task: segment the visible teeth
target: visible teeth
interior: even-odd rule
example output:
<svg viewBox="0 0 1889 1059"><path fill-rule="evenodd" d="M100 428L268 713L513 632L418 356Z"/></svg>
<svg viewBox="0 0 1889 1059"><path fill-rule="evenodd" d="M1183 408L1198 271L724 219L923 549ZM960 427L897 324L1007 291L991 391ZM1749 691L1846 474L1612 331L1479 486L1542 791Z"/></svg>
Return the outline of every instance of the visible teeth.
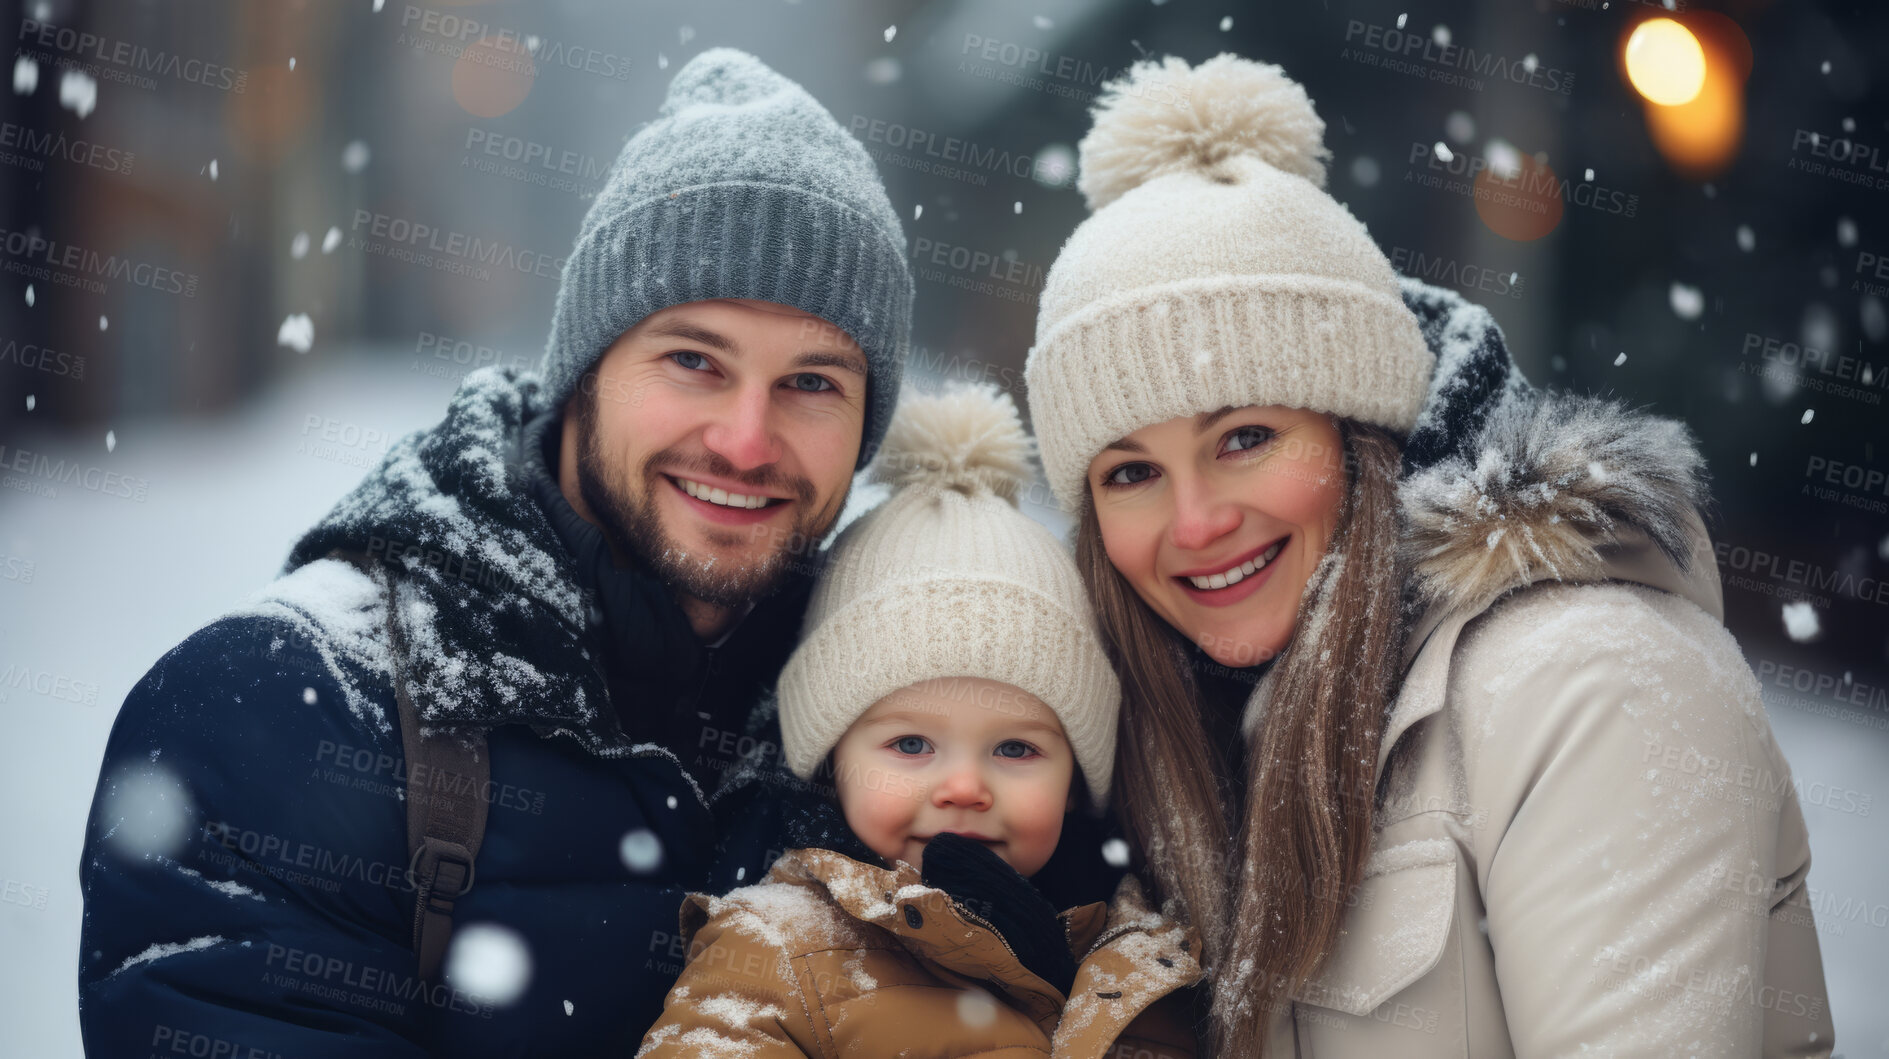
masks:
<svg viewBox="0 0 1889 1059"><path fill-rule="evenodd" d="M717 505L751 509L765 506L770 500L766 497L734 493L730 493L723 489L709 486L686 479L677 479L688 495Z"/></svg>
<svg viewBox="0 0 1889 1059"><path fill-rule="evenodd" d="M1270 561L1276 557L1284 542L1279 542L1269 548L1257 558L1243 563L1226 571L1206 576L1192 576L1188 579L1198 589L1220 589L1234 584L1264 568Z"/></svg>

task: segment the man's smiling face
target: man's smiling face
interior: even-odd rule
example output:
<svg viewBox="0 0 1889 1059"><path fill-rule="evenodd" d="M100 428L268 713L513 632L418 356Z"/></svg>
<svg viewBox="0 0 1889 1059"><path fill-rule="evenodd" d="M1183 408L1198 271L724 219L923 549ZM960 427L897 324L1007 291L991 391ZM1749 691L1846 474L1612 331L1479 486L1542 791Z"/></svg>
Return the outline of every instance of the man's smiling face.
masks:
<svg viewBox="0 0 1889 1059"><path fill-rule="evenodd" d="M866 408L867 358L853 339L819 318L784 305L740 298L685 303L650 314L621 336L583 379L565 418L560 485L579 513L600 527L618 556L637 555L680 596L693 621L704 608L721 615L775 590L791 559L824 536L841 512L860 451Z"/></svg>

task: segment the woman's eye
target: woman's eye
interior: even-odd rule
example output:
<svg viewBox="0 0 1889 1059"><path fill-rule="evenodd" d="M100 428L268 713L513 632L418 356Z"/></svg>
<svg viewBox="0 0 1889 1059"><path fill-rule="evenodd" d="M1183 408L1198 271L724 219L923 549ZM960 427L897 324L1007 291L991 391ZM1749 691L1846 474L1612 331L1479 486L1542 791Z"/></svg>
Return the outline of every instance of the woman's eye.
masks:
<svg viewBox="0 0 1889 1059"><path fill-rule="evenodd" d="M1146 463L1134 462L1121 465L1109 473L1103 481L1106 486L1117 487L1138 484L1153 477L1154 473L1153 468Z"/></svg>
<svg viewBox="0 0 1889 1059"><path fill-rule="evenodd" d="M793 377L792 385L800 391L811 393L837 389L833 383L825 377L817 374L807 373L802 373Z"/></svg>
<svg viewBox="0 0 1889 1059"><path fill-rule="evenodd" d="M894 740L891 746L900 753L915 755L924 753L929 747L928 742L921 737L913 736L904 736Z"/></svg>
<svg viewBox="0 0 1889 1059"><path fill-rule="evenodd" d="M1229 433L1223 451L1242 451L1258 447L1271 439L1275 432L1264 426L1249 425L1240 427Z"/></svg>
<svg viewBox="0 0 1889 1059"><path fill-rule="evenodd" d="M1016 740L1010 740L1000 744L995 751L998 756L1014 759L1021 759L1029 757L1036 753L1035 748L1026 743Z"/></svg>
<svg viewBox="0 0 1889 1059"><path fill-rule="evenodd" d="M680 366L692 371L705 369L708 365L707 357L697 352L691 351L676 351L668 355Z"/></svg>

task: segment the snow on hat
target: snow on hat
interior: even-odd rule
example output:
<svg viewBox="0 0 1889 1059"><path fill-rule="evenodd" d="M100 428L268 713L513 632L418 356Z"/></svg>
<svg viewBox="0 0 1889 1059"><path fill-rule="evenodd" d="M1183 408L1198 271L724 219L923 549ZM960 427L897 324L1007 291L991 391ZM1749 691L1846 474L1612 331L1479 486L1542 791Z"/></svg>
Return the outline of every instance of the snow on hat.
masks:
<svg viewBox="0 0 1889 1059"><path fill-rule="evenodd" d="M1191 68L1181 59L1145 60L1105 88L1092 129L1079 145L1080 187L1094 213L1073 232L1047 276L1025 375L1032 416L1049 482L1065 509L1074 509L1084 495L1087 465L1106 445L1144 426L1229 406L1282 405L1324 412L1407 433L1418 417L1434 362L1387 260L1349 211L1325 193L1324 127L1303 88L1274 66L1223 54Z"/></svg>
<svg viewBox="0 0 1889 1059"><path fill-rule="evenodd" d="M1061 722L1097 806L1105 803L1111 782L1120 687L1106 657L1072 556L1050 531L1016 508L1017 492L1031 476L1030 443L1012 399L989 386L957 386L931 397L907 396L898 409L871 477L894 487L889 498L840 532L806 610L801 642L781 672L778 697L784 759L793 773L807 780L844 733L873 703L899 689L936 678L977 677L1011 685L1045 702Z"/></svg>
<svg viewBox="0 0 1889 1059"><path fill-rule="evenodd" d="M866 416L859 466L865 466L883 436L907 358L914 285L905 260L904 234L873 163L860 143L802 88L744 51L715 47L691 59L673 78L659 115L626 143L586 215L563 274L541 371L549 404L561 405L616 338L654 311L699 299L747 298L789 305L824 319L857 341L868 361Z"/></svg>

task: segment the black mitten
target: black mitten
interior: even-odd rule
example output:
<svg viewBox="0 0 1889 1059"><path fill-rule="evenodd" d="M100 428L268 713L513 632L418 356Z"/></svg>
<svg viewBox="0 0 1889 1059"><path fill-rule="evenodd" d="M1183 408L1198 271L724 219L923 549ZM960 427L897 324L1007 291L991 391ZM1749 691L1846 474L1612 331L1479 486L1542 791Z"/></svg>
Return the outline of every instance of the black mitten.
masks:
<svg viewBox="0 0 1889 1059"><path fill-rule="evenodd" d="M968 911L991 924L1016 953L1024 966L1067 994L1073 983L1078 966L1069 950L1066 933L1055 908L1023 876L982 843L951 833L940 833L927 843L922 860L922 882L945 892Z"/></svg>

